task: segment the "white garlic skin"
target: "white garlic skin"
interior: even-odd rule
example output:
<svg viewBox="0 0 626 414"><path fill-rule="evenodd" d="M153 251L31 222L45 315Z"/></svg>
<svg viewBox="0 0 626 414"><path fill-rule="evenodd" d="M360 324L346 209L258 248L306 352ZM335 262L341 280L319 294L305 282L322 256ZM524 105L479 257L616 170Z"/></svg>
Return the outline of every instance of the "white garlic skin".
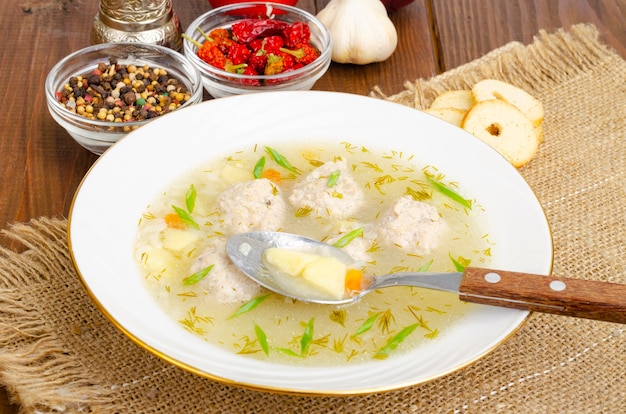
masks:
<svg viewBox="0 0 626 414"><path fill-rule="evenodd" d="M375 62L380 62L389 58L395 50L397 45L397 32L395 26L389 18L384 4L379 0L332 0L316 16L330 31L332 39L332 61L339 63L349 63L362 65Z"/></svg>

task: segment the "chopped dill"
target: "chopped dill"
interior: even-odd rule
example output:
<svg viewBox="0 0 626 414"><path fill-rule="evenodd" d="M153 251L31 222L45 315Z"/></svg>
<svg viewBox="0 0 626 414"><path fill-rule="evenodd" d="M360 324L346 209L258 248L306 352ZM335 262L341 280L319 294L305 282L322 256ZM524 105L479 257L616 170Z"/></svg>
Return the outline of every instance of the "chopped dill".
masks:
<svg viewBox="0 0 626 414"><path fill-rule="evenodd" d="M435 328L435 329L424 335L424 337L431 339L432 339L436 338L439 334L440 333L439 329Z"/></svg>
<svg viewBox="0 0 626 414"><path fill-rule="evenodd" d="M339 339L335 338L333 341L333 345L332 349L336 352L338 353L342 353L344 352L344 348L345 342L347 338L347 334L341 338Z"/></svg>
<svg viewBox="0 0 626 414"><path fill-rule="evenodd" d="M385 334L390 332L392 329L393 325L395 325L395 321L396 321L395 317L390 309L389 309L382 313L382 315L378 321L378 326L381 331L381 332Z"/></svg>
<svg viewBox="0 0 626 414"><path fill-rule="evenodd" d="M407 186L405 194L412 197L415 201L424 201L432 198L432 194L424 190L415 190Z"/></svg>
<svg viewBox="0 0 626 414"><path fill-rule="evenodd" d="M201 316L197 315L195 305L194 307L189 308L187 313L187 317L183 319L178 321L186 329L197 334L203 335L207 332L201 327L197 326L197 323L213 324L213 318L206 316Z"/></svg>
<svg viewBox="0 0 626 414"><path fill-rule="evenodd" d="M356 150L358 147L348 142L341 142L341 145L343 145L346 151L352 154L357 151Z"/></svg>
<svg viewBox="0 0 626 414"><path fill-rule="evenodd" d="M377 164L369 162L362 162L362 164L368 168L372 169L377 172L382 173L385 171L377 165Z"/></svg>
<svg viewBox="0 0 626 414"><path fill-rule="evenodd" d="M349 361L358 355L358 351L354 349L353 349L349 355L348 356L346 360Z"/></svg>
<svg viewBox="0 0 626 414"><path fill-rule="evenodd" d="M258 339L251 339L247 336L245 336L241 338L244 342L243 346L236 344L234 345L236 349L239 349L236 354L254 354L259 352L261 350L257 348Z"/></svg>
<svg viewBox="0 0 626 414"><path fill-rule="evenodd" d="M445 314L447 312L431 307L432 306L427 306L425 310L428 312L433 312L437 313L441 315L441 314Z"/></svg>
<svg viewBox="0 0 626 414"><path fill-rule="evenodd" d="M310 215L313 210L312 207L308 206L304 206L306 207L303 207L296 209L295 214L294 212L295 217L305 217Z"/></svg>
<svg viewBox="0 0 626 414"><path fill-rule="evenodd" d="M330 314L330 320L344 326L347 318L347 311L344 309L334 309Z"/></svg>

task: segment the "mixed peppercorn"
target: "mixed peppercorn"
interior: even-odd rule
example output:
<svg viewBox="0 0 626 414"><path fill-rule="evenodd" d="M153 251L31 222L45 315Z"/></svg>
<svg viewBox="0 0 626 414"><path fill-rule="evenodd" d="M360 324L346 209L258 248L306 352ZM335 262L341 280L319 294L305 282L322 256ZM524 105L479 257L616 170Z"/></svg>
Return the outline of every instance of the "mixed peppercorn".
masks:
<svg viewBox="0 0 626 414"><path fill-rule="evenodd" d="M86 118L97 120L113 122L120 122L139 121L153 118L172 111L178 108L192 97L183 82L169 75L166 70L159 68L152 68L147 65L141 66L119 64L116 59L110 59L109 64L102 62L90 73L71 77L61 90L56 93L58 101L69 110Z"/></svg>
<svg viewBox="0 0 626 414"><path fill-rule="evenodd" d="M310 28L306 23L298 21L293 23L272 19L244 19L233 24L229 29L221 28L215 29L207 35L200 28L196 29L204 36L205 40L202 44L186 37L198 47L197 56L205 62L217 68L228 72L246 75L273 75L291 71L298 69L309 64L319 57L320 53L310 42ZM255 85L260 85L261 81L257 79L244 79L243 83ZM272 83L267 79L265 83Z"/></svg>

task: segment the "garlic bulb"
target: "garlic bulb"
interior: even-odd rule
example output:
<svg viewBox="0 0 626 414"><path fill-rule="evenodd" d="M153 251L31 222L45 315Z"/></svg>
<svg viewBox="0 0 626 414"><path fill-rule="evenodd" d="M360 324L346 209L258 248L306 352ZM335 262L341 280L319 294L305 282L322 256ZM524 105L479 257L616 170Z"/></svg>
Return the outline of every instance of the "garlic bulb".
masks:
<svg viewBox="0 0 626 414"><path fill-rule="evenodd" d="M317 18L328 28L331 34L333 46L332 51L332 60L338 63L366 64L383 61L390 57L397 45L397 33L395 27L387 14L384 4L379 0L332 0L317 14Z"/></svg>

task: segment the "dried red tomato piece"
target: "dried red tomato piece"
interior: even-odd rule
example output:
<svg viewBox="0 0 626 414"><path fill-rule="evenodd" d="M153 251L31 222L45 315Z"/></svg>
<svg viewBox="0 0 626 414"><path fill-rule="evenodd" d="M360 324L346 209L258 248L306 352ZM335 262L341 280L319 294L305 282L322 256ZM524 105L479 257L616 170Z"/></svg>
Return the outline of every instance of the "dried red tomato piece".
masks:
<svg viewBox="0 0 626 414"><path fill-rule="evenodd" d="M251 56L247 64L254 69L258 73L263 73L265 67L267 63L267 54L261 50Z"/></svg>
<svg viewBox="0 0 626 414"><path fill-rule="evenodd" d="M233 38L234 38L239 42L248 43L257 38L265 37L282 33L288 25L288 23L273 19L245 19L233 24L231 28Z"/></svg>
<svg viewBox="0 0 626 414"><path fill-rule="evenodd" d="M245 63L250 59L252 52L244 45L238 43L234 43L229 49L227 55L234 65Z"/></svg>
<svg viewBox="0 0 626 414"><path fill-rule="evenodd" d="M213 66L223 70L225 66L226 62L226 57L222 51L212 42L207 40L202 45L201 49L197 53L198 57L209 64Z"/></svg>
<svg viewBox="0 0 626 414"><path fill-rule="evenodd" d="M289 48L295 48L298 44L308 43L310 39L310 28L306 23L299 21L293 23L283 30L283 36L285 41L285 45Z"/></svg>

